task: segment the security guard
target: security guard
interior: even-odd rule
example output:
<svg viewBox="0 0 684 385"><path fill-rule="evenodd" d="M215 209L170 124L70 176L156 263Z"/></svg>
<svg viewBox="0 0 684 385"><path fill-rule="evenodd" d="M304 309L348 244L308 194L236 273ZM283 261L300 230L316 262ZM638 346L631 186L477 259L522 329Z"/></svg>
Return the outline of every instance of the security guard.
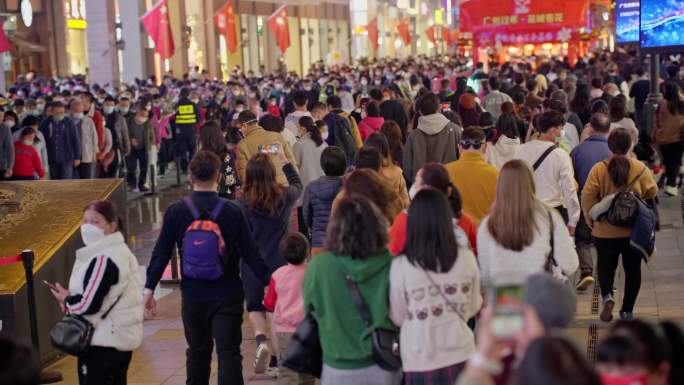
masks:
<svg viewBox="0 0 684 385"><path fill-rule="evenodd" d="M187 88L182 88L180 92L180 98L175 108L176 112L175 119L176 147L177 151L177 155L180 159L182 172L187 173L188 162L194 155L196 147L196 125L200 120L199 108L197 104L192 102L189 98L190 90Z"/></svg>

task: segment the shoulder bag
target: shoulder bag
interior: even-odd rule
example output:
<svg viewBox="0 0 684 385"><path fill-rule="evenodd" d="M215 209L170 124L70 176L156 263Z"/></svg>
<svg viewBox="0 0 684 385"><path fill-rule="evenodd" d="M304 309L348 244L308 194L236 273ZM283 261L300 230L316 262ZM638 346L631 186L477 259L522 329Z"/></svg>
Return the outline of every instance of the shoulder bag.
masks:
<svg viewBox="0 0 684 385"><path fill-rule="evenodd" d="M565 275L562 270L558 265L555 259L555 235L554 237L555 228L553 218L550 209L546 209L548 217L550 230L550 251L545 262L544 269L560 282L564 284L568 284L569 280Z"/></svg>
<svg viewBox="0 0 684 385"><path fill-rule="evenodd" d="M311 375L317 378L321 377L323 363L322 362L322 350L319 335L318 324L313 310L310 309L296 330L285 354L282 358L282 365L297 372Z"/></svg>
<svg viewBox="0 0 684 385"><path fill-rule="evenodd" d="M370 313L357 285L349 275L343 272L344 279L347 284L350 294L367 328L371 331L372 347L372 356L375 363L384 370L391 371L396 371L401 369L401 358L399 348L399 331L378 327L374 327L372 323Z"/></svg>
<svg viewBox="0 0 684 385"><path fill-rule="evenodd" d="M49 334L53 346L65 353L75 356L80 356L87 352L88 348L90 347L95 328L95 326L84 317L80 315L76 314L67 313L63 318L54 325ZM121 294L109 308L100 318L100 320L105 319L121 298L123 294Z"/></svg>
<svg viewBox="0 0 684 385"><path fill-rule="evenodd" d="M639 197L632 191L630 189L640 178L647 168L645 166L642 170L635 178L616 194L610 204L606 217L607 221L614 226L627 227L632 227L636 222L638 215L638 201Z"/></svg>
<svg viewBox="0 0 684 385"><path fill-rule="evenodd" d="M556 149L558 148L556 144L553 144L553 145L546 149L532 166L533 172L537 170L541 165L546 158Z"/></svg>

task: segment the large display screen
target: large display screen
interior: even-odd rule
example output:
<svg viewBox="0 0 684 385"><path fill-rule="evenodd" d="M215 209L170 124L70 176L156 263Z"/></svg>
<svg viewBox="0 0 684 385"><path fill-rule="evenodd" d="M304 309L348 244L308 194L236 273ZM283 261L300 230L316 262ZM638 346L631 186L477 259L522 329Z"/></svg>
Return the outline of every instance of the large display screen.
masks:
<svg viewBox="0 0 684 385"><path fill-rule="evenodd" d="M639 0L616 0L616 40L618 44L633 43L637 43L639 40L639 24L640 4Z"/></svg>
<svg viewBox="0 0 684 385"><path fill-rule="evenodd" d="M684 51L684 0L641 0L640 13L640 44L642 49L647 52L677 52Z"/></svg>

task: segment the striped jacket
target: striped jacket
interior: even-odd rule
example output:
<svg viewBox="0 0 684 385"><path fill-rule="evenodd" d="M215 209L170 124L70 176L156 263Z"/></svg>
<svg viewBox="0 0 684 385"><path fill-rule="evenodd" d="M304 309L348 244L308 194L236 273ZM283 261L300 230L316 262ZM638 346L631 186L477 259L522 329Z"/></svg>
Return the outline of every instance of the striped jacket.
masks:
<svg viewBox="0 0 684 385"><path fill-rule="evenodd" d="M69 313L82 315L96 326L92 341L92 346L112 347L120 351L131 351L142 344L143 322L142 285L140 280L138 262L126 244L121 233L118 232L107 236L90 245L77 250L76 257L69 283L70 296L66 300L66 306ZM106 318L101 319L102 315L120 298Z"/></svg>

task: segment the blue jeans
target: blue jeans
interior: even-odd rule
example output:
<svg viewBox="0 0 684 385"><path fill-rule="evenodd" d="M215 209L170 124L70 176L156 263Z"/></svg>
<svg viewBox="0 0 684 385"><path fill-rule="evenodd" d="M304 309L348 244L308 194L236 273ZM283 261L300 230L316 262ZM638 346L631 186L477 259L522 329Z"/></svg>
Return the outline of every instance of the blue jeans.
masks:
<svg viewBox="0 0 684 385"><path fill-rule="evenodd" d="M74 172L74 168L73 163L69 162L64 164L50 164L50 179L54 180L58 180L73 179Z"/></svg>

